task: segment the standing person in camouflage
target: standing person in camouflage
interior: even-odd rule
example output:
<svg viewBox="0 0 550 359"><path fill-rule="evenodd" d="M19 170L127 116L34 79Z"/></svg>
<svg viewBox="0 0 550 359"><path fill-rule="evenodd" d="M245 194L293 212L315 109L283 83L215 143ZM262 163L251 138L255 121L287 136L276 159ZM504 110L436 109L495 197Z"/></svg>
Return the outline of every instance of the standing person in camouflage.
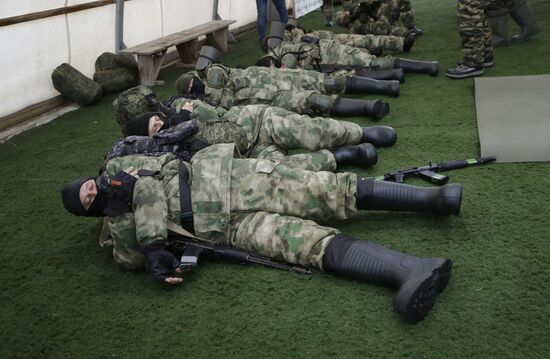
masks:
<svg viewBox="0 0 550 359"><path fill-rule="evenodd" d="M485 68L494 66L493 49L491 39L491 33L487 16L486 15L486 10L491 0L458 0L457 5L457 11L459 32L462 42L463 61L458 64L455 68L448 69L446 75L453 79L460 79L484 75Z"/></svg>
<svg viewBox="0 0 550 359"><path fill-rule="evenodd" d="M389 111L389 105L379 100L375 101L348 99L328 94L337 93L357 93L354 88L349 88L347 77L337 76L330 76L314 71L291 69L275 69L255 66L244 69L230 68L220 64L209 64L201 72L191 71L180 76L176 82L176 90L178 94L191 95L200 98L206 96L209 102L228 109L233 106L251 104L268 104L286 109L296 113L312 115L354 116L365 115L378 119L384 117Z"/></svg>
<svg viewBox="0 0 550 359"><path fill-rule="evenodd" d="M164 283L181 284L178 260L164 246L168 236L169 227L178 227L180 222L192 231L197 239L253 251L269 257L304 266L314 267L350 278L384 283L399 288L392 305L406 319L416 322L424 318L432 307L436 295L443 290L450 277L451 260L442 258L419 258L394 251L368 241L358 240L341 233L336 229L322 226L306 218L349 220L359 210L424 211L442 213L459 213L462 192L460 184L433 188L425 188L393 183L359 179L352 173L339 173L303 171L269 160L233 158L234 144L221 144L208 147L197 153L191 163L180 161L172 154L165 154L158 157L130 156L114 158L107 162L105 171L99 178L87 177L77 179L61 189L63 204L70 213L83 216L100 216L106 213L116 214L108 219L108 225L114 244L113 254L117 262L131 269L141 268L145 265L154 278ZM118 209L117 213L109 211L114 207Z"/></svg>
<svg viewBox="0 0 550 359"><path fill-rule="evenodd" d="M513 36L511 40L512 43L521 43L526 41L533 36L540 32L540 30L535 21L534 16L526 0L497 0L491 2L487 9L487 13L491 27L492 33L492 43L494 47L510 46L510 40L508 37L508 29L507 24L509 15L517 23L520 28L520 33Z"/></svg>

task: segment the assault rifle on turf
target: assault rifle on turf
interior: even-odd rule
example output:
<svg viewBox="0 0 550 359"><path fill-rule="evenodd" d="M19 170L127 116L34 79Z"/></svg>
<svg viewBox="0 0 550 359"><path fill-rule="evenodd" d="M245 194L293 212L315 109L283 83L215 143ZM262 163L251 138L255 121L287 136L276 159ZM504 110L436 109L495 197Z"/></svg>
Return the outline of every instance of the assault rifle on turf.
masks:
<svg viewBox="0 0 550 359"><path fill-rule="evenodd" d="M489 157L485 157L473 159L447 161L435 164L430 163L425 166L417 167L401 170L395 170L381 176L375 177L372 179L384 181L394 181L401 184L405 178L415 177L419 177L438 185L442 185L448 182L449 178L448 176L439 174L437 172L463 168L473 165L479 165L489 163L495 161L497 157L491 156Z"/></svg>
<svg viewBox="0 0 550 359"><path fill-rule="evenodd" d="M179 268L184 271L190 271L198 268L198 259L201 254L205 254L213 258L228 259L246 264L247 263L254 263L263 265L272 268L289 271L302 274L312 274L311 270L309 269L282 262L274 261L267 257L243 250L224 246L211 244L207 242L202 242L182 236L174 236L170 235L168 242L168 249L181 254L181 258Z"/></svg>
<svg viewBox="0 0 550 359"><path fill-rule="evenodd" d="M372 72L376 72L378 67L371 66L357 65L351 65L331 64L317 64L318 71L322 73L330 73L343 70L361 70L369 72L372 71Z"/></svg>

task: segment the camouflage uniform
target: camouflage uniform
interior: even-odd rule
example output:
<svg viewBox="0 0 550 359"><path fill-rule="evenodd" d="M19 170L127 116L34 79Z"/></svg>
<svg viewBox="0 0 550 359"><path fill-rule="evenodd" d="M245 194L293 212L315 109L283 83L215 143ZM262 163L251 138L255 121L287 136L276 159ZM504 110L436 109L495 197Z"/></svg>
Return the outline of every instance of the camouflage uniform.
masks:
<svg viewBox="0 0 550 359"><path fill-rule="evenodd" d="M391 56L377 57L359 48L343 45L331 40L319 40L319 44L291 43L283 42L275 48L269 50L269 54L274 56L280 59L285 68L293 69L294 68L310 70L314 70L319 64L328 64L351 65L369 67L374 67L380 69L389 69L394 68L394 58Z"/></svg>
<svg viewBox="0 0 550 359"><path fill-rule="evenodd" d="M251 104L269 104L302 114L315 115L328 115L337 96L335 95L330 96L325 94L343 92L345 88L345 77L333 77L314 71L291 69L281 69L261 67L251 67L244 69L230 68L220 64L215 64L209 66L201 76L205 86L205 92L210 102L218 106L229 108L233 106Z"/></svg>
<svg viewBox="0 0 550 359"><path fill-rule="evenodd" d="M305 35L316 37L322 40L332 40L342 45L367 49L367 50L380 49L386 51L403 52L404 37L388 35L376 35L368 34L364 35L358 34L336 34L328 30L319 30L308 32L307 35L303 29L297 27L289 31L285 31L285 42L301 43L301 38Z"/></svg>
<svg viewBox="0 0 550 359"><path fill-rule="evenodd" d="M220 114L222 110L197 100L193 100L194 108L191 117L200 123L210 121L220 115L223 119L236 124L242 128L247 140L247 148L239 148L239 152L246 158L269 159L278 161L292 167L312 171L335 171L337 166L334 156L327 148L337 147L348 144L359 144L362 137L362 127L351 122L319 117L312 118L306 115L300 115L278 107L262 105L235 106ZM190 100L182 98L174 101L171 106L178 112L184 104ZM315 152L288 155L288 150L307 149Z"/></svg>
<svg viewBox="0 0 550 359"><path fill-rule="evenodd" d="M298 170L275 161L258 159L233 159L234 144L222 144L209 147L197 153L190 164L186 163L189 173L195 234L202 239L253 251L263 255L301 265L322 268L322 257L332 237L340 231L319 225L312 221L299 218L348 219L357 212L356 199L357 176L351 173L314 172ZM167 238L167 222L178 223L180 210L178 166L180 161L172 154L166 154L159 157L129 156L112 159L106 165L106 172L111 175L128 167L158 171L159 175L155 177L141 177L136 181L133 196L133 212L107 219L114 246L113 254L116 261L127 268L134 269L144 267L144 258L137 248Z"/></svg>
<svg viewBox="0 0 550 359"><path fill-rule="evenodd" d="M485 58L492 56L492 52L491 33L489 23L485 11L490 2L487 0L458 0L457 5L457 9L459 33L462 41L462 50L464 57L463 62L466 66L479 68L483 68Z"/></svg>

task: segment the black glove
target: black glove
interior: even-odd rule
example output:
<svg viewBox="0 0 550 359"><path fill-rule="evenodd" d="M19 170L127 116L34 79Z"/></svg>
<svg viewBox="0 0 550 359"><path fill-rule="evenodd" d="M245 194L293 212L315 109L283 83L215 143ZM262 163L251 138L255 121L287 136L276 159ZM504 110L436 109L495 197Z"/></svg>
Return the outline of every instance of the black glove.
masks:
<svg viewBox="0 0 550 359"><path fill-rule="evenodd" d="M115 217L130 211L133 197L134 186L137 179L133 176L123 171L121 171L112 177L104 177L100 184L101 188L107 193L108 201L107 207L104 210L105 216L111 217Z"/></svg>
<svg viewBox="0 0 550 359"><path fill-rule="evenodd" d="M163 241L157 241L145 246L141 247L141 251L146 257L146 270L151 273L156 280L164 282L167 277L173 276L175 269L179 267L179 262L174 255L165 249Z"/></svg>
<svg viewBox="0 0 550 359"><path fill-rule="evenodd" d="M302 43L311 44L317 44L320 42L320 38L312 36L306 35L301 37L301 41Z"/></svg>

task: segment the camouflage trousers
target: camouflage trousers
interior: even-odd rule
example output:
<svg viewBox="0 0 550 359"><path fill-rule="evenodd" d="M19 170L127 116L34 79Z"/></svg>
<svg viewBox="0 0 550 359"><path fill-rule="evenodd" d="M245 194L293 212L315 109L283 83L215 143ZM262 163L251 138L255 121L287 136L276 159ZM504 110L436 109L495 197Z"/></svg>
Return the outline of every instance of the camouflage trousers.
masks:
<svg viewBox="0 0 550 359"><path fill-rule="evenodd" d="M362 135L362 128L355 123L319 117L311 117L291 112L281 108L265 105L251 105L231 108L225 115L227 119L240 125L244 130L250 144L245 157L249 158L266 159L276 160L293 168L314 171L335 171L337 166L333 154L325 149L350 144L356 144L360 142ZM288 155L288 150L305 149L313 151L299 154Z"/></svg>
<svg viewBox="0 0 550 359"><path fill-rule="evenodd" d="M334 41L320 41L320 55L322 64L358 65L356 66L375 67L381 69L389 69L394 68L394 58L390 56L377 57L356 47L342 45Z"/></svg>
<svg viewBox="0 0 550 359"><path fill-rule="evenodd" d="M332 107L338 96L336 95L328 95L315 91L278 91L272 99L265 101L251 99L253 103L267 103L273 106L279 107L295 113L313 116L328 116Z"/></svg>
<svg viewBox="0 0 550 359"><path fill-rule="evenodd" d="M385 51L402 52L404 41L403 37L390 35L379 35L367 34L363 35L359 34L331 34L330 39L340 44L352 47L363 48L369 50L381 49ZM322 33L325 31L314 31L316 37L318 33ZM319 36L322 40L325 37Z"/></svg>
<svg viewBox="0 0 550 359"><path fill-rule="evenodd" d="M233 162L231 178L231 224L230 241L233 246L253 251L266 256L305 266L314 266L322 269L322 258L331 239L339 231L333 228L325 227L305 218L315 218L326 219L330 218L347 219L356 214L356 195L357 177L353 173L339 173L302 171L273 161L263 160L237 160Z"/></svg>
<svg viewBox="0 0 550 359"><path fill-rule="evenodd" d="M391 35L395 36L404 37L408 30L404 27L394 25L387 19L385 17L375 20L371 18L363 21L357 20L353 22L349 25L350 33L355 34L360 34L367 35L365 34L380 35Z"/></svg>
<svg viewBox="0 0 550 359"><path fill-rule="evenodd" d="M482 0L458 0L457 4L458 26L462 44L463 60L464 64L471 67L483 67L485 58L492 54L493 49L491 41L491 32L488 20L485 11L487 3Z"/></svg>

